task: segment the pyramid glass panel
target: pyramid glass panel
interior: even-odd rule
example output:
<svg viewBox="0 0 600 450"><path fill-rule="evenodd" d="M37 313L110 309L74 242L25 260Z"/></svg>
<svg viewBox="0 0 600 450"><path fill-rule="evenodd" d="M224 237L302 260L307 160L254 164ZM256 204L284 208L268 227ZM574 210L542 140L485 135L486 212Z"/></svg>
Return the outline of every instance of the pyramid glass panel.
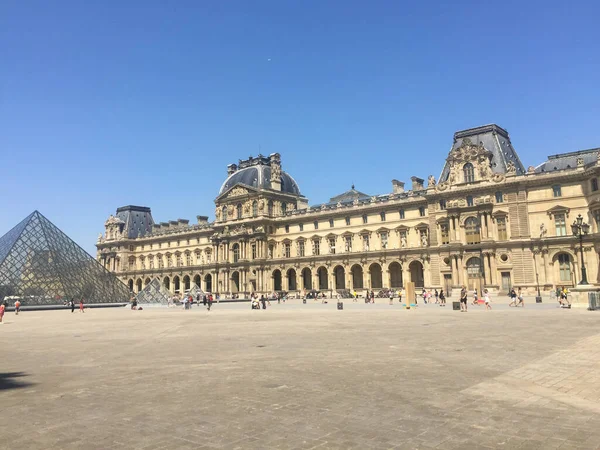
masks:
<svg viewBox="0 0 600 450"><path fill-rule="evenodd" d="M35 211L0 239L0 300L10 297L19 297L23 306L60 304L71 299L83 299L85 303L103 303L128 302L129 292L127 287L39 212Z"/></svg>
<svg viewBox="0 0 600 450"><path fill-rule="evenodd" d="M170 292L161 284L159 280L155 278L141 291L137 294L136 299L139 304L155 304L168 305L170 296L171 296Z"/></svg>

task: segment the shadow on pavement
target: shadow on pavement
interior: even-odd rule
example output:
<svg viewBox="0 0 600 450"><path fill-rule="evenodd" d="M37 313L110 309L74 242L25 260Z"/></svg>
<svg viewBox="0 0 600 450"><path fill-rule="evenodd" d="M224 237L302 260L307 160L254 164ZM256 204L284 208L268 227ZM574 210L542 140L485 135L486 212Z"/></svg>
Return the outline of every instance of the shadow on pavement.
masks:
<svg viewBox="0 0 600 450"><path fill-rule="evenodd" d="M6 390L23 388L31 386L33 383L28 382L18 379L28 376L28 374L21 372L13 372L1 373L0 371L0 391Z"/></svg>

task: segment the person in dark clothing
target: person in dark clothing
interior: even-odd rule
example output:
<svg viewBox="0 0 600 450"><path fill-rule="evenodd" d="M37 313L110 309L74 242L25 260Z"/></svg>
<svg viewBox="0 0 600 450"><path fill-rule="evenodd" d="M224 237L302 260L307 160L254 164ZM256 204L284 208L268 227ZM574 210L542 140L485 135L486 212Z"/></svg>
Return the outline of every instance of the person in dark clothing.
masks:
<svg viewBox="0 0 600 450"><path fill-rule="evenodd" d="M264 295L261 295L262 310L263 309L267 310L266 309L266 300Z"/></svg>
<svg viewBox="0 0 600 450"><path fill-rule="evenodd" d="M207 308L209 312L211 309L211 307L213 303L213 298L211 293L208 297L208 306Z"/></svg>
<svg viewBox="0 0 600 450"><path fill-rule="evenodd" d="M205 306L206 308L207 304L207 296L206 293L203 297L203 306Z"/></svg>
<svg viewBox="0 0 600 450"><path fill-rule="evenodd" d="M71 312L73 313L75 308L75 304L74 299L71 299L70 304L71 308Z"/></svg>

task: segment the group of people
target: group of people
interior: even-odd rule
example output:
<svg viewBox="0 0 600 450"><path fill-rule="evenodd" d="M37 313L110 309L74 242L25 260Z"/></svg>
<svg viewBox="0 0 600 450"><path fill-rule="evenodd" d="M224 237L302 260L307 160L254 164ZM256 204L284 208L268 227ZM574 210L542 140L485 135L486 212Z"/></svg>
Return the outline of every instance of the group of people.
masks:
<svg viewBox="0 0 600 450"><path fill-rule="evenodd" d="M460 308L461 312L468 312L468 292L465 286L463 285L460 292ZM491 301L488 289L483 289L483 302L485 305L485 310L492 310ZM480 300L477 289L474 289L473 294L473 300L470 305L479 305ZM519 292L521 291L519 287Z"/></svg>
<svg viewBox="0 0 600 450"><path fill-rule="evenodd" d="M267 310L267 305L271 306L269 297L265 297L265 295L261 295L260 300L257 294L251 294L251 309L256 310L261 309L261 304L263 310ZM280 304L281 300L281 296L275 292L270 296L274 300L276 299Z"/></svg>
<svg viewBox="0 0 600 450"><path fill-rule="evenodd" d="M571 308L571 302L569 301L568 296L569 292L567 288L563 286L561 286L556 288L555 295L559 303L560 307L565 308Z"/></svg>
<svg viewBox="0 0 600 450"><path fill-rule="evenodd" d="M421 294L422 299L425 304L432 303L434 297L435 299L435 304L439 304L442 307L446 306L446 298L443 288L438 292L436 288L432 294L431 290L426 290L424 287Z"/></svg>

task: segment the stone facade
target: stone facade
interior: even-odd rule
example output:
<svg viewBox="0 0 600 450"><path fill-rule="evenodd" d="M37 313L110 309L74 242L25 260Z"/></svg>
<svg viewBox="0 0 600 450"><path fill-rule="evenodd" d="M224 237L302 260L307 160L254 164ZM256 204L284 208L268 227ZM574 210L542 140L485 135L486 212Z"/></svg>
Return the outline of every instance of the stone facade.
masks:
<svg viewBox="0 0 600 450"><path fill-rule="evenodd" d="M105 234L98 236L98 260L121 277L136 293L156 277L172 292L183 292L195 283L204 290L223 294L282 291L376 290L399 287L408 279L420 287L450 291L460 286L504 292L511 287L521 287L528 292L547 291L559 285L574 286L581 275L578 241L572 235L570 225L580 213L591 226L590 234L583 241L589 283L598 284L600 203L598 149L555 155L536 167L523 168L506 131L494 124L455 133L453 144L438 183L432 174L426 180L413 176L411 190L405 190L404 183L393 179L391 193L370 196L353 188L333 198L327 203L310 207L292 177L282 170L280 154L252 158L227 167L227 178L216 200L215 221L209 223L207 216L199 216L197 225L183 219L155 224L147 207L122 207L105 222Z"/></svg>

